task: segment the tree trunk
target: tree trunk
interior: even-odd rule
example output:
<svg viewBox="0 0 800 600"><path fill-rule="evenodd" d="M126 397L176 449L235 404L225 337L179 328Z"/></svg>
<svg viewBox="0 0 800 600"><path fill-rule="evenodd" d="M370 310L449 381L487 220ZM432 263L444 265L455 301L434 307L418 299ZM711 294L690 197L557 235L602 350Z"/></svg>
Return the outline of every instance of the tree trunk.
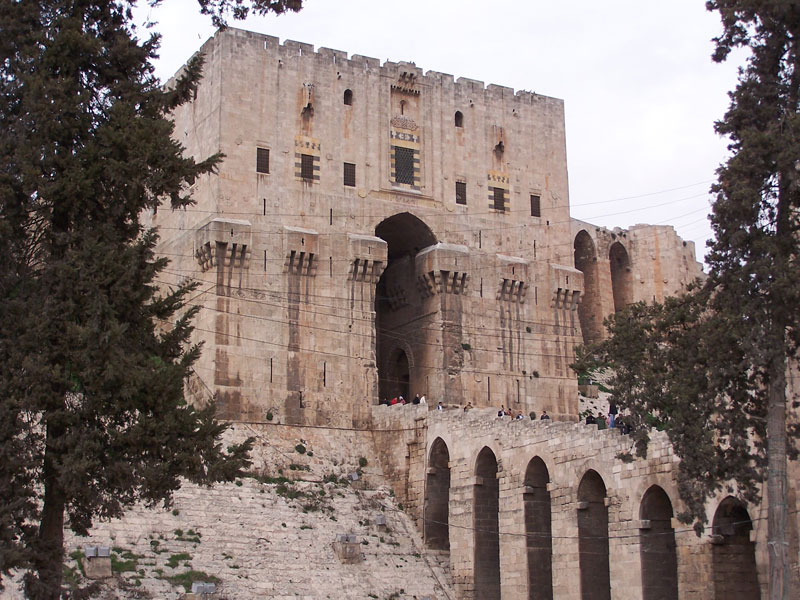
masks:
<svg viewBox="0 0 800 600"><path fill-rule="evenodd" d="M63 571L63 556L65 496L58 481L57 451L52 447L62 429L48 424L47 430L45 456L43 461L44 501L33 566L37 577L27 577L25 583L26 595L33 600L60 600Z"/></svg>
<svg viewBox="0 0 800 600"><path fill-rule="evenodd" d="M769 600L790 600L789 548L786 534L787 522L787 454L785 391L786 387L786 358L784 353L780 353L771 362L768 393L767 430L767 447L768 469L767 479L768 519L769 587ZM781 334L781 344L785 343Z"/></svg>

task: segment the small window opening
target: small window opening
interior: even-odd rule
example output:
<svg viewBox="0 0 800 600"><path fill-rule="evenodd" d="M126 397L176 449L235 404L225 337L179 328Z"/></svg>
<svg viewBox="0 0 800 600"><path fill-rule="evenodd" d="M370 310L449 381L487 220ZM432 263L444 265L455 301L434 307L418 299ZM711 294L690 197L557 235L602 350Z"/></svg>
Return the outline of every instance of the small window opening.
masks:
<svg viewBox="0 0 800 600"><path fill-rule="evenodd" d="M397 146L395 149L395 182L403 184L414 185L414 149Z"/></svg>
<svg viewBox="0 0 800 600"><path fill-rule="evenodd" d="M301 178L305 181L311 182L314 178L314 168L313 163L314 163L312 155L302 154L301 157Z"/></svg>
<svg viewBox="0 0 800 600"><path fill-rule="evenodd" d="M348 89L345 89L343 97L343 101L345 105L351 106L353 101L353 94L352 90Z"/></svg>
<svg viewBox="0 0 800 600"><path fill-rule="evenodd" d="M456 203L460 205L467 205L467 195L466 182L457 181L455 184L456 199Z"/></svg>
<svg viewBox="0 0 800 600"><path fill-rule="evenodd" d="M400 114L403 115L404 115L405 105L406 107L406 102L405 100L401 100L400 103Z"/></svg>
<svg viewBox="0 0 800 600"><path fill-rule="evenodd" d="M345 186L354 187L356 186L356 165L352 163L346 163L345 161L343 171L343 182Z"/></svg>
<svg viewBox="0 0 800 600"><path fill-rule="evenodd" d="M259 173L269 174L269 149L261 148L257 148L257 164L256 166L258 174Z"/></svg>
<svg viewBox="0 0 800 600"><path fill-rule="evenodd" d="M459 127L459 128L463 127L463 115L460 111L456 111L454 120L455 122L455 127Z"/></svg>
<svg viewBox="0 0 800 600"><path fill-rule="evenodd" d="M540 196L531 194L530 197L530 202L531 216L537 217L541 217L541 205Z"/></svg>
<svg viewBox="0 0 800 600"><path fill-rule="evenodd" d="M505 189L496 187L493 190L493 200L494 204L493 209L498 210L505 211Z"/></svg>

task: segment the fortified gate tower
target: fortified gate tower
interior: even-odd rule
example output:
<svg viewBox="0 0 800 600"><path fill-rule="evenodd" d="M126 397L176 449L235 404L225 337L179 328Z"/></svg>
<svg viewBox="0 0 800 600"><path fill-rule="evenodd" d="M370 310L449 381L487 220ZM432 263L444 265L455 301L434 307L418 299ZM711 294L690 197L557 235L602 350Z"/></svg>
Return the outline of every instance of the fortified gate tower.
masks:
<svg viewBox="0 0 800 600"><path fill-rule="evenodd" d="M576 344L602 336L602 317L634 300L662 299L701 274L692 243L681 242L671 227L640 226L612 231L570 219L563 104L561 100L418 68L413 62L387 62L337 51L229 28L204 44L205 75L194 99L175 111L176 137L197 160L221 151L226 157L217 174L202 177L192 189L197 205L182 211L162 210L151 216L163 239L159 250L173 261L164 276L174 283L197 279L202 285L191 303L202 306L194 335L205 343L192 390L201 399L217 393L221 418L256 421L275 418L287 423L359 425L380 400L423 393L430 403L506 406L523 412L547 410L554 418L577 419L577 381L570 368Z"/></svg>

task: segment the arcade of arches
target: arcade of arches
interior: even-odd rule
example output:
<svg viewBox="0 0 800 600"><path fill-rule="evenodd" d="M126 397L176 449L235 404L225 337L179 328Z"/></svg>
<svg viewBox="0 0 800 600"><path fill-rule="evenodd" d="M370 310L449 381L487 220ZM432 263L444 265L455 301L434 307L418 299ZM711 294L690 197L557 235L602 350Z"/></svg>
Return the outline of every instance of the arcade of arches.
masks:
<svg viewBox="0 0 800 600"><path fill-rule="evenodd" d="M610 600L612 587L610 563L609 496L602 477L596 470L588 469L577 486L576 520L580 581L580 599L585 600ZM760 593L755 556L755 544L748 538L753 525L746 509L737 499L729 497L720 503L713 521L713 581L716 599L734 598L759 599ZM647 489L639 505L639 545L641 565L641 587L643 600L674 600L678 599L678 566L672 504L664 488L654 484ZM500 572L506 572L500 561L500 501L497 460L491 448L483 447L476 460L472 502L474 546L474 598L492 600L501 598ZM525 575L528 600L553 599L553 564L554 554L549 472L541 457L535 456L528 463L522 488L524 536L527 551ZM427 547L439 550L450 549L449 513L450 481L449 451L445 442L438 437L431 446L425 498L424 535ZM616 538L628 538L626 533Z"/></svg>
<svg viewBox="0 0 800 600"><path fill-rule="evenodd" d="M629 439L615 431L587 430L585 425L562 422L512 421L494 418L488 409L476 409L465 414L462 410L422 412L413 417L420 448L409 445L408 487L398 495L420 520L425 544L447 557L459 599L524 600L561 598L578 600L613 599L674 600L681 597L720 600L727 598L759 598L766 575L765 539L754 537L750 508L730 496L709 504L709 526L702 538L675 519L677 498L676 461L665 435L654 436L648 459L623 464L616 456L629 446Z"/></svg>
<svg viewBox="0 0 800 600"><path fill-rule="evenodd" d="M593 239L585 229L578 232L574 240L574 267L584 274L584 291L578 311L584 343L599 341L604 335L603 320L606 315L620 310L634 301L631 261L625 246L619 241L612 242L605 257L601 256ZM600 290L610 290L611 294L603 294Z"/></svg>

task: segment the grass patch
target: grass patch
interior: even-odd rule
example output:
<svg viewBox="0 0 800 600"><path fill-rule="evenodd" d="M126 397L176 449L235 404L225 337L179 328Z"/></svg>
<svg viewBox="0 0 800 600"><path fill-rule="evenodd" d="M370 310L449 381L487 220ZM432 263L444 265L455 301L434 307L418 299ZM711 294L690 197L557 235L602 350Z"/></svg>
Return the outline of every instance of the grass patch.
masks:
<svg viewBox="0 0 800 600"><path fill-rule="evenodd" d="M76 561L78 569L81 575L85 577L85 571L83 562L84 554L82 550L77 549L72 552L69 555L70 558Z"/></svg>
<svg viewBox="0 0 800 600"><path fill-rule="evenodd" d="M166 564L171 568L176 568L180 561L188 561L192 559L192 556L188 553L183 553L171 554Z"/></svg>
<svg viewBox="0 0 800 600"><path fill-rule="evenodd" d="M211 583L219 584L220 579L214 576L201 571L190 570L174 575L165 577L164 579L174 586L182 586L187 593L191 591L192 583L196 582Z"/></svg>
<svg viewBox="0 0 800 600"><path fill-rule="evenodd" d="M80 576L77 569L66 565L63 565L63 580L65 584L73 590L79 586L81 577Z"/></svg>
<svg viewBox="0 0 800 600"><path fill-rule="evenodd" d="M138 556L128 551L126 551L119 557L112 553L110 557L111 563L111 571L120 573L127 572L134 572L137 570L138 562Z"/></svg>

